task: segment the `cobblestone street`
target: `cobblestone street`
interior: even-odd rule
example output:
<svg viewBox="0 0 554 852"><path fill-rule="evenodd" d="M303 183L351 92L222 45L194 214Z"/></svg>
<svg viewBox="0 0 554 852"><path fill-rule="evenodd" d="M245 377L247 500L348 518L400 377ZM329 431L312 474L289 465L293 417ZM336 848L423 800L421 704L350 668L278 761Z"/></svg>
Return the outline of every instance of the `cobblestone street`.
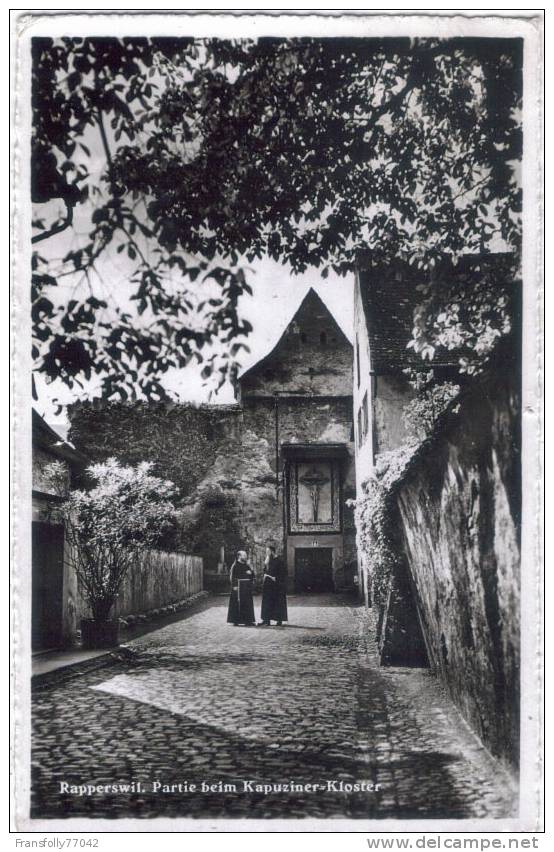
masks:
<svg viewBox="0 0 554 852"><path fill-rule="evenodd" d="M379 668L363 608L337 596L290 597L288 625L282 628L236 628L225 623L227 598L216 596L185 618L131 642L128 658L64 681L59 678L35 688L33 702L32 815L37 818L98 817L405 818L509 817L514 813L510 785L466 727L434 677L424 669ZM134 791L74 795L65 785L128 784L142 782ZM255 785L291 784L315 784L319 788L302 792L255 791ZM229 785L226 792L201 792L201 783ZM195 792L169 791L172 784L197 784ZM365 782L368 789L357 792L348 785ZM166 786L153 791L155 781Z"/></svg>

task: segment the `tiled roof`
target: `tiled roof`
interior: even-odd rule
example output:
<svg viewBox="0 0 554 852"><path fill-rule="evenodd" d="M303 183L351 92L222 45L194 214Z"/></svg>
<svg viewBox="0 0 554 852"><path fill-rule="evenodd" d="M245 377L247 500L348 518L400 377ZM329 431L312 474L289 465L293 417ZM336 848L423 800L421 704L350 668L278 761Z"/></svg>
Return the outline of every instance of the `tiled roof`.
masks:
<svg viewBox="0 0 554 852"><path fill-rule="evenodd" d="M87 458L80 452L75 449L71 444L60 436L44 419L33 407L32 414L32 426L33 444L42 449L78 468L84 467L88 462Z"/></svg>
<svg viewBox="0 0 554 852"><path fill-rule="evenodd" d="M415 288L425 281L424 274L399 261L393 267L383 268L376 267L359 270L360 294L369 336L372 369L377 372L396 371L410 366L451 367L458 363L458 353L437 352L433 360L425 362L411 349L406 348L412 336L414 308L422 301L422 293ZM507 257L499 254L484 258L473 255L465 257L450 274L455 276L470 271L471 267L479 263L481 268L488 264L496 264Z"/></svg>
<svg viewBox="0 0 554 852"><path fill-rule="evenodd" d="M365 316L370 344L371 363L372 369L376 371L387 370L407 366L420 360L412 351L406 348L411 336L413 324L413 312L419 296L412 282L405 279L395 280L394 275L380 273L374 270L359 273L361 299Z"/></svg>

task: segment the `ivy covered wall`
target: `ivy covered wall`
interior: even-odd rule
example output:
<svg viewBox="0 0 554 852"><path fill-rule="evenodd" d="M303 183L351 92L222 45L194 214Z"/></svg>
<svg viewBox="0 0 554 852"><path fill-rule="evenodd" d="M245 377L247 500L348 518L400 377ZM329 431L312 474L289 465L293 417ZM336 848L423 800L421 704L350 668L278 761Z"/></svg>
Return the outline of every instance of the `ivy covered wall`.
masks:
<svg viewBox="0 0 554 852"><path fill-rule="evenodd" d="M422 626L429 663L442 679L466 719L491 752L513 767L517 764L519 747L520 454L519 395L512 376L498 374L483 380L457 398L438 421L432 435L417 446L406 446L378 457L374 476L368 479L357 501L358 546L371 581L374 602L379 614L379 641L395 649L395 642L406 640L407 623L390 604L399 589L404 589L403 612L409 614L416 643L418 623Z"/></svg>
<svg viewBox="0 0 554 852"><path fill-rule="evenodd" d="M463 714L492 752L512 764L518 761L519 739L520 464L519 441L519 398L513 386L497 377L463 398L458 414L452 414L435 440L431 440L408 469L397 492L396 501L400 513L402 537L421 606L430 656Z"/></svg>

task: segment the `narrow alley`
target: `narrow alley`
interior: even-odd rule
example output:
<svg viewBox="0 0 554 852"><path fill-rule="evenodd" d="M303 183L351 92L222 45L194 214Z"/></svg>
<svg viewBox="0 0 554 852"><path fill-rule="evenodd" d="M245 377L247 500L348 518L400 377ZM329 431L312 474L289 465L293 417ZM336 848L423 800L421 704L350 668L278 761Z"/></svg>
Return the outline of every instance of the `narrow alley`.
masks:
<svg viewBox="0 0 554 852"><path fill-rule="evenodd" d="M249 629L226 624L226 597L212 597L186 617L131 642L111 664L68 677L52 677L35 686L33 698L32 813L35 818L84 817L313 818L435 818L506 817L514 814L514 793L506 777L472 735L436 679L426 669L380 668L364 608L348 598L335 595L291 596L288 626ZM76 786L122 785L117 792L94 792L80 796ZM206 790L207 785L219 785L223 792Z"/></svg>

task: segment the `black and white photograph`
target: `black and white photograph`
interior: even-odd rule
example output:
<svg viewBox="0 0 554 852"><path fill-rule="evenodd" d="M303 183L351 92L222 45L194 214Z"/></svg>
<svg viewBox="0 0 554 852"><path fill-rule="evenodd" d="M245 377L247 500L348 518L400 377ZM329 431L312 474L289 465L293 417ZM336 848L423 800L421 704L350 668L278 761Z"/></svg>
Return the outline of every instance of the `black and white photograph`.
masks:
<svg viewBox="0 0 554 852"><path fill-rule="evenodd" d="M416 831L541 831L540 735L542 566L540 560L542 347L541 92L542 13L404 14L206 11L159 14L18 10L14 20L14 221L12 374L15 417L13 613L15 717L14 820L19 831Z"/></svg>

